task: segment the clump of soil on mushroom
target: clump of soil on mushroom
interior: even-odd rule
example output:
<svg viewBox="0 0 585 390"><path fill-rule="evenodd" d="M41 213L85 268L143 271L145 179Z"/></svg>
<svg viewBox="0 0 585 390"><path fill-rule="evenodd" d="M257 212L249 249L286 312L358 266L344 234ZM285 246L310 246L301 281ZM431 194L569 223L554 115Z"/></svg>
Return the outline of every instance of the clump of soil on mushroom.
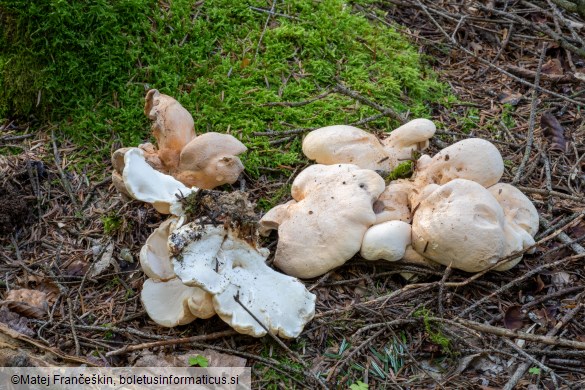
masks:
<svg viewBox="0 0 585 390"><path fill-rule="evenodd" d="M226 227L237 233L237 236L247 241L251 244L255 243L257 239L257 233L258 217L254 209L254 205L249 199L249 194L241 191L229 192L230 193L213 190L199 190L186 197L182 200L184 211L185 209L188 221L198 220L204 224L210 223L216 225L222 224Z"/></svg>

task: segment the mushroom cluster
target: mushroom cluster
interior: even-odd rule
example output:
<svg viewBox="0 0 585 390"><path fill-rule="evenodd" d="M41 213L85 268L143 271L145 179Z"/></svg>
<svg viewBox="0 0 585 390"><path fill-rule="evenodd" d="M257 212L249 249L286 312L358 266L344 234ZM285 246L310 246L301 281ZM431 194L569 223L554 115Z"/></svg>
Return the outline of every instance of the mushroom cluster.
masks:
<svg viewBox="0 0 585 390"><path fill-rule="evenodd" d="M246 146L231 135L212 132L206 133L196 136L192 116L178 101L167 95L161 94L156 88L147 92L144 110L147 117L152 120L152 132L157 145L147 143L137 146L143 151L146 162L158 171L162 173L173 177L188 187L194 186L204 189L212 189L221 185L235 183L244 168L238 156L247 150ZM123 156L129 148L124 148L115 152L113 157L114 171L112 175L113 181L119 191L126 194L121 175L123 168Z"/></svg>
<svg viewBox="0 0 585 390"><path fill-rule="evenodd" d="M177 101L152 89L147 95L146 112L154 120L153 129L159 149L149 144L117 150L112 157L114 184L119 191L129 197L149 203L161 214L172 214L149 237L140 252L140 264L148 279L144 282L141 298L148 316L161 326L170 327L187 324L198 318L207 319L216 314L238 332L259 337L269 332L287 338L298 337L305 324L314 317L315 297L296 278L281 274L268 267L265 262L269 252L258 245L256 216L246 194L239 192L227 193L205 189L236 180L242 168L241 162L235 155L247 149L231 136L209 133L194 138L193 119Z"/></svg>
<svg viewBox="0 0 585 390"><path fill-rule="evenodd" d="M391 172L401 160L414 159L414 153L424 149L436 129L431 121L416 119L393 131L387 139L379 141L375 136L350 126L330 126L310 132L303 142L303 150L308 157L323 165L314 165L301 172L293 184L292 195L294 200L270 210L261 220L262 234L277 228L279 237L274 263L287 274L303 278L318 276L344 263L359 251L363 259L413 262L433 265L440 264L470 272L478 272L492 267L499 272L512 268L533 245L539 222L537 210L528 198L512 185L499 182L504 172L503 160L497 148L488 141L472 138L458 142L442 150L434 156L423 155L416 160L413 178L395 180L385 186L381 177L374 178L371 174ZM350 172L355 182L342 175Z"/></svg>

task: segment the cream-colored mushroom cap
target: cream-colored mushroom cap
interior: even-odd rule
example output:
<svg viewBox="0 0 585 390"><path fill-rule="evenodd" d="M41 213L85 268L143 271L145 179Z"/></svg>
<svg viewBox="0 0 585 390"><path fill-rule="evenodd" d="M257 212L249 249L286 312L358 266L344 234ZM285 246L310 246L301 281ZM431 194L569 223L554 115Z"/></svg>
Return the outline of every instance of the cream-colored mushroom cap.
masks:
<svg viewBox="0 0 585 390"><path fill-rule="evenodd" d="M490 192L498 201L504 210L506 218L518 225L532 236L534 237L538 231L539 227L539 219L538 212L532 202L519 190L511 184L503 183L499 183L487 188Z"/></svg>
<svg viewBox="0 0 585 390"><path fill-rule="evenodd" d="M429 141L434 135L436 131L436 126L432 121L423 118L419 118L410 121L396 129L394 129L386 139L382 140L384 147L389 155L393 155L398 160L407 160L412 158L414 151L419 152L425 150L429 145Z"/></svg>
<svg viewBox="0 0 585 390"><path fill-rule="evenodd" d="M124 154L124 160L125 164L122 177L126 188L130 196L138 200L153 204L156 210L161 213L166 214L172 213L179 216L182 212L178 196L186 196L197 189L187 187L172 177L157 171L147 164L144 158L144 152L137 148L132 148Z"/></svg>
<svg viewBox="0 0 585 390"><path fill-rule="evenodd" d="M376 220L375 224L379 224L388 221L401 221L411 223L411 212L409 202L409 195L414 189L414 182L406 179L399 179L389 183L374 204L374 210L376 214Z"/></svg>
<svg viewBox="0 0 585 390"><path fill-rule="evenodd" d="M179 155L181 151L191 140L195 138L194 123L192 116L178 101L167 95L161 94L157 89L150 89L146 96L144 110L146 116L153 121L152 126L153 134L157 141L159 158L168 169L173 170L179 164Z"/></svg>
<svg viewBox="0 0 585 390"><path fill-rule="evenodd" d="M240 160L237 156L247 151L247 147L234 137L230 135L211 132L200 135L186 145L182 151L180 157L180 162L178 171L176 175L177 179L189 186L195 186L205 189L211 189L224 184L231 184L235 182L244 168Z"/></svg>
<svg viewBox="0 0 585 390"><path fill-rule="evenodd" d="M389 261L396 261L400 260L404 257L406 249L411 243L411 225L405 222L399 221L389 221L370 227L365 233L360 251L360 255L367 260L378 260L383 259Z"/></svg>
<svg viewBox="0 0 585 390"><path fill-rule="evenodd" d="M140 262L142 270L149 278L165 281L172 279L176 276L172 265L168 244L168 239L171 231L175 228L178 218L170 218L165 221L150 235L140 251Z"/></svg>
<svg viewBox="0 0 585 390"><path fill-rule="evenodd" d="M278 243L274 263L279 268L289 275L301 278L309 278L321 275L343 264L358 252L365 232L377 220L372 205L384 189L384 180L372 170L362 169L352 164L337 164L335 165L312 165L301 172L293 182L291 193L295 201L275 207L260 221L261 229L266 230L278 227Z"/></svg>
<svg viewBox="0 0 585 390"><path fill-rule="evenodd" d="M413 216L412 229L412 246L421 255L438 263L469 272L477 272L488 268L506 255L507 242L504 231L505 221L503 209L489 191L479 184L469 180L455 179L439 187L421 202Z"/></svg>
<svg viewBox="0 0 585 390"><path fill-rule="evenodd" d="M358 128L352 126L342 125L334 125L321 128L310 132L303 141L302 148L303 152L308 158L316 161L317 163L329 165L342 163L343 164L353 164L365 169L369 169L383 171L391 171L396 165L397 161L393 156L389 156L376 136Z"/></svg>
<svg viewBox="0 0 585 390"><path fill-rule="evenodd" d="M417 170L416 180L425 184L435 183L441 185L455 179L465 179L474 181L485 187L493 185L499 181L503 174L504 170L503 160L497 148L491 142L478 138L470 138L458 142L442 150L433 157L430 162L425 156L422 164L418 164Z"/></svg>
<svg viewBox="0 0 585 390"><path fill-rule="evenodd" d="M539 223L538 212L532 203L522 192L512 185L505 183L498 183L488 189L500 204L503 209L506 221L505 232L507 245L506 256L516 253L524 251L535 244L534 237L538 231ZM522 260L522 255L496 267L495 270L500 271L509 270Z"/></svg>
<svg viewBox="0 0 585 390"><path fill-rule="evenodd" d="M211 296L199 288L185 286L177 277L168 281L157 281L152 279L148 279L144 282L141 294L141 300L146 311L150 318L158 324L165 327L172 327L189 323L198 318L210 318ZM192 313L190 308L201 308L196 315Z"/></svg>

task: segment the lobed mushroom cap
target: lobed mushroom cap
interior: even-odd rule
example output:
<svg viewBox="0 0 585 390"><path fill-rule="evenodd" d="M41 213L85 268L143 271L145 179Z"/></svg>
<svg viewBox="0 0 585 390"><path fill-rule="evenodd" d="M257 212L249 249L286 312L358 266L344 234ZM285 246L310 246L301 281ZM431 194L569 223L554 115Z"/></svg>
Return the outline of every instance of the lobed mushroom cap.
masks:
<svg viewBox="0 0 585 390"><path fill-rule="evenodd" d="M409 195L413 190L414 181L405 179L399 179L389 183L374 204L374 210L376 214L376 220L375 224L379 224L388 221L401 221L410 223L412 218L409 202Z"/></svg>
<svg viewBox="0 0 585 390"><path fill-rule="evenodd" d="M391 132L389 137L381 141L387 153L394 156L398 160L404 160L411 159L414 151L420 152L429 147L429 141L434 135L436 131L436 126L432 121L423 118L419 118L410 121Z"/></svg>
<svg viewBox="0 0 585 390"><path fill-rule="evenodd" d="M295 201L277 207L277 211L270 211L260 220L260 225L269 228L277 226L279 238L274 263L280 269L289 275L302 278L309 278L321 275L330 270L345 263L359 251L363 237L368 227L372 225L376 219L372 206L374 202L384 189L384 180L373 171L364 169L348 164L312 165L301 172L293 182L291 192Z"/></svg>
<svg viewBox="0 0 585 390"><path fill-rule="evenodd" d="M297 337L307 322L311 320L314 314L315 296L307 291L302 283L291 277L278 273L270 268L264 263L269 251L257 249L249 243L234 236L234 232L226 230L223 226L201 225L190 223L175 231L168 241L174 254L173 263L177 275L186 284L200 287L213 295L213 305L218 315L238 332L258 337L267 333L262 324L275 334L288 338ZM261 323L251 316L250 311Z"/></svg>
<svg viewBox="0 0 585 390"><path fill-rule="evenodd" d="M396 159L386 153L381 143L376 136L358 128L352 126L342 125L336 125L321 128L310 132L303 140L302 148L303 152L309 159L314 160L319 164L324 164L328 165L337 164L353 164L365 169L369 169L383 171L390 171L396 166Z"/></svg>
<svg viewBox="0 0 585 390"><path fill-rule="evenodd" d="M506 183L498 183L488 188L488 189L500 204L504 210L506 218L518 225L533 237L535 236L539 228L539 219L538 212L530 199L514 186Z"/></svg>
<svg viewBox="0 0 585 390"><path fill-rule="evenodd" d="M220 185L234 183L238 178L244 167L237 155L244 153L247 149L245 145L231 135L211 132L200 135L195 138L184 147L180 155L180 162L176 176L178 180L189 186L195 186L205 189L212 189Z"/></svg>
<svg viewBox="0 0 585 390"><path fill-rule="evenodd" d="M389 261L397 261L403 258L407 249L411 243L411 225L405 222L394 220L375 225L369 228L366 232L363 239L360 254L365 260L376 260L383 259Z"/></svg>
<svg viewBox="0 0 585 390"><path fill-rule="evenodd" d="M505 183L498 183L488 189L500 204L504 211L506 222L505 231L507 244L506 255L523 251L535 244L534 237L538 231L539 223L538 212L532 203L522 192L512 185ZM509 270L522 260L521 255L513 259L502 264L494 269L500 271Z"/></svg>
<svg viewBox="0 0 585 390"><path fill-rule="evenodd" d="M196 287L190 287L183 284L180 279L175 278L168 281L157 281L153 279L148 279L144 282L141 294L141 300L146 311L150 318L158 324L167 327L172 327L189 323L198 318L210 318L211 296L202 290ZM190 310L195 309L195 314Z"/></svg>
<svg viewBox="0 0 585 390"><path fill-rule="evenodd" d="M489 267L505 256L507 247L506 236L504 232L505 218L502 208L495 198L481 185L473 181L461 179L455 179L439 187L421 202L413 217L412 228L412 247L421 255L438 263L469 272L479 272Z"/></svg>
<svg viewBox="0 0 585 390"><path fill-rule="evenodd" d="M474 181L486 187L496 184L502 177L504 170L503 160L497 148L491 142L478 138L470 138L458 142L443 149L438 153L429 162L427 157L421 158L421 163L417 165L417 172L416 181L428 184L433 183L441 185L455 179L465 179Z"/></svg>
<svg viewBox="0 0 585 390"><path fill-rule="evenodd" d="M157 89L152 89L147 92L145 100L144 112L147 117L153 121L152 126L153 134L157 141L158 149L158 154L162 162L168 169L172 170L177 167L179 160L179 155L181 151L191 140L195 138L194 123L192 116L178 101L167 95L161 94Z"/></svg>

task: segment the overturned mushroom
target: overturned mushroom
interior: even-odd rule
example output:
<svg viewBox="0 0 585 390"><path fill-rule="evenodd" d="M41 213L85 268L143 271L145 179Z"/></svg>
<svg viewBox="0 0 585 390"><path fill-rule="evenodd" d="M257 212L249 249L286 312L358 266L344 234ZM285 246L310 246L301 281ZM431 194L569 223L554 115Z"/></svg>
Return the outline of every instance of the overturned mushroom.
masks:
<svg viewBox="0 0 585 390"><path fill-rule="evenodd" d="M173 256L174 270L183 283L190 286L197 286L213 295L213 305L218 315L238 332L261 338L268 330L274 334L287 338L297 337L307 322L311 320L314 314L315 297L297 279L278 273L264 264L269 251L258 249L253 245L237 237L237 232L222 226L202 225L198 222L193 222L178 229L170 236L169 243Z"/></svg>
<svg viewBox="0 0 585 390"><path fill-rule="evenodd" d="M260 221L261 234L267 234L272 229L278 229L279 238L274 263L279 268L289 275L304 278L315 277L343 264L358 252L365 232L376 220L372 205L384 188L384 180L373 171L365 169L349 164L314 165L307 168L299 174L293 183L291 191L294 201L274 207Z"/></svg>
<svg viewBox="0 0 585 390"><path fill-rule="evenodd" d="M180 197L185 196L198 189L195 188L189 188L170 176L155 170L146 162L143 151L138 148L131 148L124 153L124 166L122 176L124 186L129 196L135 199L143 201L152 204L158 212L165 214L172 213L176 215L182 215L181 205L179 201Z"/></svg>
<svg viewBox="0 0 585 390"><path fill-rule="evenodd" d="M329 126L312 131L303 140L303 153L309 158L320 164L325 164L329 165L341 163L354 164L363 169L370 169L383 172L389 172L393 170L400 160L412 159L413 152L424 150L428 145L428 141L434 134L436 129L434 124L426 119L416 119L391 132L389 137L382 141L373 135L356 127L344 125Z"/></svg>
<svg viewBox="0 0 585 390"><path fill-rule="evenodd" d="M141 300L147 313L151 319L161 326L170 327L187 324L193 321L197 318L210 318L215 314L210 295L200 288L186 286L178 277L167 281L148 279L144 282L141 294Z"/></svg>
<svg viewBox="0 0 585 390"><path fill-rule="evenodd" d="M178 218L170 218L161 224L150 236L140 252L140 262L144 272L149 278L144 282L141 294L141 300L149 317L161 326L170 327L187 324L198 318L205 319L215 315L211 295L199 288L187 286L175 275L172 265L168 244L170 232L178 222Z"/></svg>

